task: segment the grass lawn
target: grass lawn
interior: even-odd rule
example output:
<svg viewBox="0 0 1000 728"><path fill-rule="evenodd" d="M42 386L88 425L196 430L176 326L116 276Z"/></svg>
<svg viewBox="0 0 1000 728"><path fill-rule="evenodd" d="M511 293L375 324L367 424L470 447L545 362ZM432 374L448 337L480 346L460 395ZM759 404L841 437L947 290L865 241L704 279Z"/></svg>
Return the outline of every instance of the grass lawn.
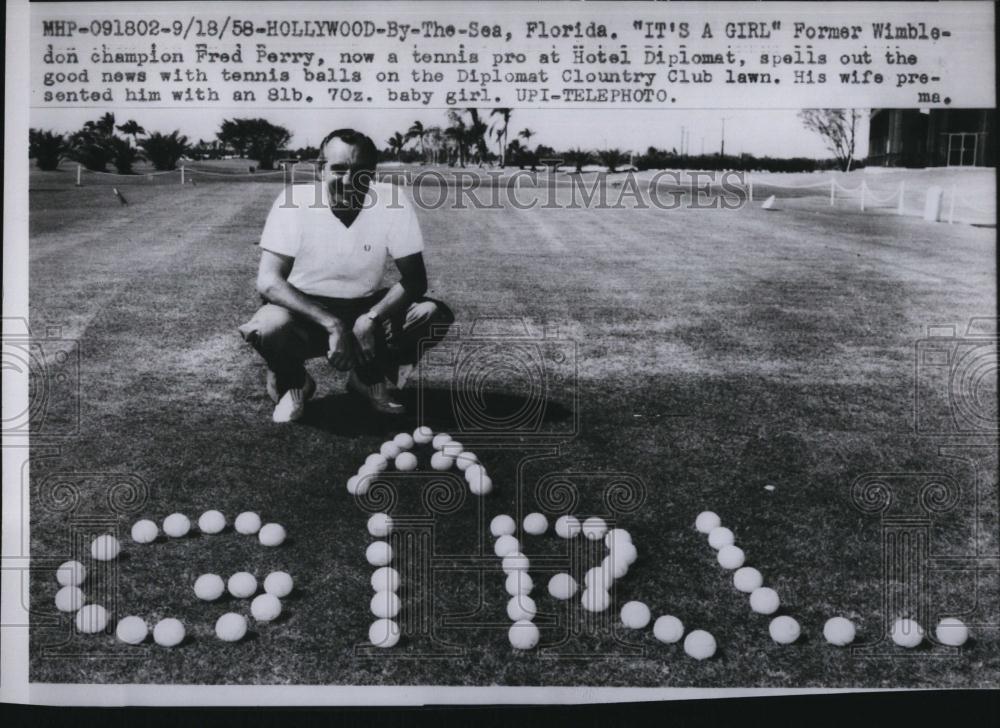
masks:
<svg viewBox="0 0 1000 728"><path fill-rule="evenodd" d="M31 680L48 682L682 686L990 686L1000 678L996 439L923 436L913 432L915 345L932 325L996 315L995 230L829 208L821 197L800 199L780 212L676 209L420 210L432 295L448 302L457 314L455 338L439 355L497 325L519 326L567 354L560 382L543 391L541 437L519 431L510 439L468 436L498 487L483 499L420 476L396 483L392 514L409 524L400 538L404 640L391 651L366 647L371 593L365 522L377 499L355 502L344 483L385 438L418 422L458 433L454 401L504 419L534 399L522 376L532 365L515 345L487 347L484 400L467 399L438 357L421 372L420 386L403 392L413 411L401 424L379 421L343 391L343 378L312 362L320 389L302 424L272 425L262 363L235 331L255 310L256 242L278 183L126 185L127 206L120 206L106 186L74 188L60 178L32 175L30 254L31 327L36 334L59 327L45 354L70 353L61 382L79 382L79 396L51 397L33 442L31 501L32 603ZM520 654L508 645L505 584L487 527L493 515L535 512L606 515L631 533L640 558L614 588L615 605L634 599L715 635L720 651L705 663L617 623L617 608L584 617L577 600L556 603L544 589L550 574L568 568L578 576L602 554L554 536L525 536L542 634L541 649ZM108 604L116 616L180 617L190 636L179 648L122 645L110 634L78 635L53 607L55 564L84 556L91 535L110 530L122 536L125 554L86 585L91 598ZM883 574L883 539L895 516L926 517L927 554L935 559L919 594L931 629L939 616L960 615L975 633L961 653L930 644L909 653L884 642L885 623L900 612L898 573ZM190 587L200 573L266 572L288 570L298 584L277 623L253 626L248 640L230 645L214 638L214 620L225 611L249 612L248 601L197 602ZM692 523L701 510L715 510L803 628L804 638L788 647L770 641L767 617L753 613ZM233 516L248 508L285 525L291 538L274 550L231 532L137 545L127 535L134 520L211 509ZM854 482L870 473L888 474L894 500L883 514L863 511L851 496ZM823 622L839 613L858 626L858 650L831 648L822 638ZM934 479L960 488L955 501L921 509L921 488Z"/></svg>

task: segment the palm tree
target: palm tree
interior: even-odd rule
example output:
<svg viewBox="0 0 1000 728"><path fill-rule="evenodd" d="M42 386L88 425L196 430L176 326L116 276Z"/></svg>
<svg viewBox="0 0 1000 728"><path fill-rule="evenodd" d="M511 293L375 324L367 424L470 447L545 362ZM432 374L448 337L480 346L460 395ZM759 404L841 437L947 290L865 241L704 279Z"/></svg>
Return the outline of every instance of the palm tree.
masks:
<svg viewBox="0 0 1000 728"><path fill-rule="evenodd" d="M50 171L57 169L60 159L66 152L66 144L64 136L51 131L33 128L29 130L29 157L36 159L36 165L39 169Z"/></svg>
<svg viewBox="0 0 1000 728"><path fill-rule="evenodd" d="M420 144L420 151L423 161L426 162L426 159L424 143L424 137L427 132L421 121L417 120L411 126L406 133L405 138L407 142L413 139L418 139Z"/></svg>
<svg viewBox="0 0 1000 728"><path fill-rule="evenodd" d="M400 161L400 154L407 141L405 137L399 132L395 132L393 136L388 139L387 142L390 150L394 152L397 161Z"/></svg>
<svg viewBox="0 0 1000 728"><path fill-rule="evenodd" d="M109 138L114 135L115 125L115 117L113 113L108 112L95 121L86 121L83 128L97 133L104 137Z"/></svg>
<svg viewBox="0 0 1000 728"><path fill-rule="evenodd" d="M146 156L152 163L157 170L174 170L179 159L190 149L187 137L180 134L179 130L175 130L169 135L165 135L158 132L152 132L140 144Z"/></svg>
<svg viewBox="0 0 1000 728"><path fill-rule="evenodd" d="M620 150L615 148L613 149L599 150L596 155L600 162L607 167L609 173L615 173L617 167L625 161L625 154Z"/></svg>
<svg viewBox="0 0 1000 728"><path fill-rule="evenodd" d="M471 107L465 110L469 115L471 122L468 127L469 143L470 146L475 146L480 166L487 158L489 153L486 143L486 135L488 128L488 124L481 120L478 109Z"/></svg>
<svg viewBox="0 0 1000 728"><path fill-rule="evenodd" d="M432 158L432 162L436 164L439 160L439 153L444 145L444 137L442 129L438 126L433 126L425 128L424 141L429 146Z"/></svg>
<svg viewBox="0 0 1000 728"><path fill-rule="evenodd" d="M491 116L500 116L500 122L495 126L494 133L500 148L500 167L506 166L506 150L507 144L508 128L513 109L509 108L496 108L491 112Z"/></svg>
<svg viewBox="0 0 1000 728"><path fill-rule="evenodd" d="M123 124L116 126L117 129L124 134L133 137L133 143L138 144L138 135L146 133L146 130L134 120L128 120Z"/></svg>
<svg viewBox="0 0 1000 728"><path fill-rule="evenodd" d="M518 134L518 136L524 139L526 145L529 143L531 138L537 134L529 128L526 128L521 130Z"/></svg>
<svg viewBox="0 0 1000 728"><path fill-rule="evenodd" d="M453 147L459 166L464 167L466 163L468 144L469 131L461 112L453 109L447 112L449 122L449 126L444 132L445 136L453 142Z"/></svg>

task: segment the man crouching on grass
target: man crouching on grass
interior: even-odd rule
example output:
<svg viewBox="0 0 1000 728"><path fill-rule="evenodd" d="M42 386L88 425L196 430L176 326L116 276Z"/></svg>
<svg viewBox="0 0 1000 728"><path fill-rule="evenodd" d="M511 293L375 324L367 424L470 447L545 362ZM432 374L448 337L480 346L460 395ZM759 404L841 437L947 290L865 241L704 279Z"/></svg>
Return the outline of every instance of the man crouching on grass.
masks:
<svg viewBox="0 0 1000 728"><path fill-rule="evenodd" d="M276 404L272 418L277 423L300 419L317 386L304 367L305 360L324 355L334 368L349 372L348 388L362 395L378 413L400 415L404 410L387 385L387 377L394 387L401 387L417 361L419 341L427 347L440 340L454 316L445 304L424 297L427 287L422 235L414 209L404 195L387 184L373 183L378 151L370 138L350 128L332 131L320 144L321 184L296 185L278 195L269 213L261 237L257 289L265 303L239 331L267 362L267 392ZM402 278L389 288L380 288L388 256L392 258Z"/></svg>

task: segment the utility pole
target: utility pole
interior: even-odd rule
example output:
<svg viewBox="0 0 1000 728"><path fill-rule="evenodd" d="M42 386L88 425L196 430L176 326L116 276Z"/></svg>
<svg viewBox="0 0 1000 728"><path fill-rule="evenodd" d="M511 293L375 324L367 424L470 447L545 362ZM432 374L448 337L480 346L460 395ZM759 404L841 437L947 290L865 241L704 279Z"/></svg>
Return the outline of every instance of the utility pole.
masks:
<svg viewBox="0 0 1000 728"><path fill-rule="evenodd" d="M723 117L721 121L722 121L721 146L720 156L724 157L725 153L725 122L733 117Z"/></svg>

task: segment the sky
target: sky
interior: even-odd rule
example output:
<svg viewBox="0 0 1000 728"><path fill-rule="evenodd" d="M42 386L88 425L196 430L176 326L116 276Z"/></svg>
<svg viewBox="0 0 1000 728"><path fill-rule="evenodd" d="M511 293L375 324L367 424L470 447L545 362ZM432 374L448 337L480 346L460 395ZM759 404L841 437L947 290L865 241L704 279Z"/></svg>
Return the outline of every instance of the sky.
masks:
<svg viewBox="0 0 1000 728"><path fill-rule="evenodd" d="M690 154L715 153L721 148L724 118L726 153L781 157L831 157L821 137L803 128L795 110L667 110L663 111L523 109L513 111L507 138L512 139L525 127L535 132L530 145L542 144L561 150L578 147L586 149L613 148L643 153L649 146L680 151L683 128ZM54 109L32 108L30 126L62 132L76 131L88 120L95 119L110 109L120 122L133 118L148 131L170 132L176 129L193 141L214 138L223 118L262 117L287 128L293 135L291 148L317 144L327 132L339 127L353 127L370 135L381 148L395 131L405 132L416 119L426 125L447 126L446 109L406 110L333 109L323 110L203 109L192 110L123 108ZM867 155L867 122L859 130L859 158ZM480 115L487 117L490 111L482 110Z"/></svg>

